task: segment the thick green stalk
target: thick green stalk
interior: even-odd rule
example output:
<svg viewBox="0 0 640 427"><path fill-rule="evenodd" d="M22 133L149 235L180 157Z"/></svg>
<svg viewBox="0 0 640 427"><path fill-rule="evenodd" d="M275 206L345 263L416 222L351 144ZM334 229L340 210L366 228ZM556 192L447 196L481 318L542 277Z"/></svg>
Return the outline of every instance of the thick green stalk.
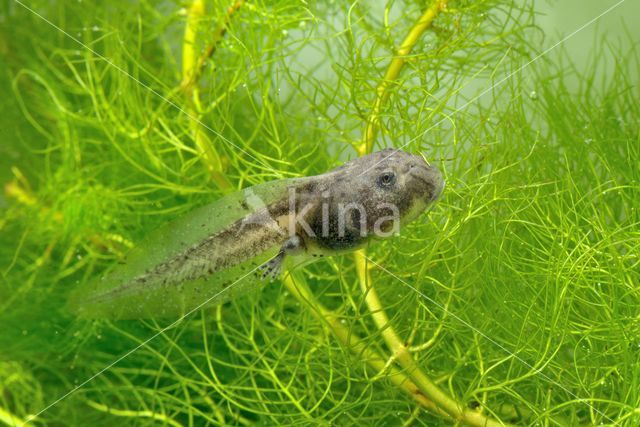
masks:
<svg viewBox="0 0 640 427"><path fill-rule="evenodd" d="M205 14L205 0L193 0L187 11L187 21L183 38L182 61L182 82L180 86L184 93L187 104L187 111L189 118L189 124L193 140L211 177L221 189L229 189L230 185L223 172L224 172L226 162L217 151L214 145L207 135L206 131L199 118L199 114L196 106L200 104L197 86L197 81L202 69L204 62L198 53L197 46L198 27Z"/></svg>
<svg viewBox="0 0 640 427"><path fill-rule="evenodd" d="M15 426L30 427L33 425L29 422L21 419L9 412L0 407L0 422L9 426Z"/></svg>
<svg viewBox="0 0 640 427"><path fill-rule="evenodd" d="M314 296L305 284L294 281L289 273L285 273L283 283L293 296L310 307L312 312L317 319L324 322L343 345L348 348L356 355L363 360L377 373L388 370L388 378L392 383L406 392L422 406L440 415L447 416L447 413L443 411L421 392L420 388L409 379L406 374L394 367L386 367L386 360L379 354L367 346L364 340L340 322L340 316L322 305Z"/></svg>
<svg viewBox="0 0 640 427"><path fill-rule="evenodd" d="M455 420L473 426L482 427L497 427L506 426L507 424L492 419L479 412L469 409L451 397L436 385L422 370L409 351L407 345L400 338L391 324L377 293L372 283L366 256L362 250L355 253L356 266L361 289L364 294L368 308L376 325L397 362L405 369L408 376L425 396L436 404L439 410L444 412Z"/></svg>
<svg viewBox="0 0 640 427"><path fill-rule="evenodd" d="M379 127L379 115L384 104L390 95L389 88L392 83L397 79L406 61L406 57L410 54L414 46L425 31L429 28L439 12L445 8L448 2L447 0L437 0L425 11L418 21L411 29L406 37L389 65L382 81L377 88L376 93L376 98L373 105L372 111L367 120L366 126L362 142L357 148L358 154L361 156L371 152L378 127Z"/></svg>
<svg viewBox="0 0 640 427"><path fill-rule="evenodd" d="M451 397L437 386L422 370L408 350L407 345L401 340L391 324L371 280L364 250L359 250L354 255L360 286L365 296L365 301L376 326L380 331L386 344L399 364L405 369L407 374L421 393L436 404L439 411L443 411L455 420L474 426L493 427L504 426L505 424L487 417L479 412L468 409L462 404ZM392 60L386 72L383 80L377 88L376 96L371 113L368 118L363 140L357 149L359 155L364 155L371 152L378 127L379 116L383 106L390 94L389 87L398 77L406 61L406 57L411 51L424 32L429 28L439 12L445 8L448 0L436 0L426 10L415 25L411 29Z"/></svg>

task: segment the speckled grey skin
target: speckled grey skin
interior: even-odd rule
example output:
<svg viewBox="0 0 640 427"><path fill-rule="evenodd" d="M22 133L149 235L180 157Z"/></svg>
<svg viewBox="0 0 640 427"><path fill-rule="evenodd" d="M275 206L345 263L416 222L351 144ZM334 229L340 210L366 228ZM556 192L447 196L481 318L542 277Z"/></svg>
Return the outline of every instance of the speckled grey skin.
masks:
<svg viewBox="0 0 640 427"><path fill-rule="evenodd" d="M180 289L190 283L194 293L192 307L197 299L195 293L205 289L211 294L217 289L224 289L230 282L226 279L218 283L224 274L261 255L275 253L262 266L262 277L278 277L284 259L288 256L303 255L319 256L354 250L361 247L372 237L387 237L397 232L400 225L413 220L438 198L444 185L440 171L426 163L423 158L400 150L387 149L350 161L327 173L305 178L276 181L247 189L241 196L236 193L204 207L204 214L196 217L201 219L177 222L158 234L159 242L184 242L164 255L165 243L149 244L96 284L95 290L88 289L78 300L85 312L104 310L121 317L136 317L137 306L118 314L119 305L141 294L141 307L154 299L154 295L172 288ZM238 219L224 224L224 213L235 209L242 213ZM156 304L162 307L168 299L157 298ZM171 297L178 300L179 292Z"/></svg>
<svg viewBox="0 0 640 427"><path fill-rule="evenodd" d="M301 211L303 203L313 206L305 217L312 231L310 236L307 230L298 228L296 232L308 247L329 250L352 250L362 246L370 237L384 237L385 232L393 225L391 217L395 217L389 206L397 207L398 220L403 223L412 221L439 197L444 185L440 171L436 167L428 165L421 157L400 150L386 149L348 162L332 171L319 176L299 190L301 202L297 207L297 212ZM352 206L344 220L344 233L339 233L340 206ZM382 223L380 236L376 234L375 223L386 218L390 219Z"/></svg>
<svg viewBox="0 0 640 427"><path fill-rule="evenodd" d="M327 173L313 177L290 192L288 203L278 203L269 207L272 218L286 216L289 221L286 228L290 237L283 245L278 255L265 266L265 275L277 276L285 255L304 252L313 255L330 255L334 253L354 250L360 248L372 237L387 237L397 232L400 225L412 221L437 199L443 190L444 184L440 171L434 166L427 164L422 157L394 149L386 149L353 160ZM296 214L300 217L296 222L292 220Z"/></svg>

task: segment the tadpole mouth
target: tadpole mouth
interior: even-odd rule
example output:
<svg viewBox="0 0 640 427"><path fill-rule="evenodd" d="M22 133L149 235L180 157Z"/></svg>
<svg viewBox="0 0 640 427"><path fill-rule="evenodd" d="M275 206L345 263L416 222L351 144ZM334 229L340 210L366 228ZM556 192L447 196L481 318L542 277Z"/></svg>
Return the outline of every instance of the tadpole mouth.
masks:
<svg viewBox="0 0 640 427"><path fill-rule="evenodd" d="M431 203L439 198L444 188L444 181L442 177L442 174L437 167L425 163L424 165L415 165L410 172L410 175L422 183L426 189L426 196Z"/></svg>
<svg viewBox="0 0 640 427"><path fill-rule="evenodd" d="M432 197L433 202L434 201L439 199L444 189L445 185L445 181L442 179L440 179Z"/></svg>

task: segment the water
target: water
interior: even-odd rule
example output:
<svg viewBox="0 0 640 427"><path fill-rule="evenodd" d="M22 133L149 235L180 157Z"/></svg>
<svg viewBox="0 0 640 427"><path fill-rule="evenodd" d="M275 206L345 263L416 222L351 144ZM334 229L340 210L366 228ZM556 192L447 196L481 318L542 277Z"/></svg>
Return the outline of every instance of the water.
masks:
<svg viewBox="0 0 640 427"><path fill-rule="evenodd" d="M179 87L184 16L177 5L122 2L34 2L29 7L192 115L180 112L16 2L0 7L0 183L0 422L7 425L359 425L450 425L429 402L472 421L480 412L455 413L462 408L484 407L482 414L519 425L638 424L638 322L639 245L638 52L631 49L640 39L633 20L639 6L629 1L567 40L566 44L521 70L526 63L616 2L535 2L536 19L518 7L484 10L451 4L417 44L378 115L376 147L393 146L424 154L444 172L447 185L441 200L427 213L390 240L372 242L364 254L329 257L291 267L292 275L238 294L223 304L175 318L158 316L135 320L83 319L66 310L71 291L88 285L118 263L154 229L238 189L284 177L307 176L323 172L354 156L391 55L421 13L417 4L353 5L244 4L229 20L230 26L206 63L200 83L188 99ZM228 7L206 3L195 52L202 53ZM206 129L221 133L233 146Z"/></svg>

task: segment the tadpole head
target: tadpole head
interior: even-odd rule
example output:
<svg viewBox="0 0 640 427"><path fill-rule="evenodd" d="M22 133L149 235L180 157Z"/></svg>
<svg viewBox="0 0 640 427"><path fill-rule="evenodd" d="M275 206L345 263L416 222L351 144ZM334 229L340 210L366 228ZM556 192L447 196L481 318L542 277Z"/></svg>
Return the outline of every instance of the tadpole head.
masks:
<svg viewBox="0 0 640 427"><path fill-rule="evenodd" d="M444 187L444 182L441 171L435 166L426 162L422 156L413 154L397 149L386 149L359 158L350 162L339 168L339 172L351 177L351 191L356 194L363 194L362 198L370 205L369 212L377 212L372 206L383 204L392 205L396 207L400 217L404 222L414 219L430 205L440 197Z"/></svg>

